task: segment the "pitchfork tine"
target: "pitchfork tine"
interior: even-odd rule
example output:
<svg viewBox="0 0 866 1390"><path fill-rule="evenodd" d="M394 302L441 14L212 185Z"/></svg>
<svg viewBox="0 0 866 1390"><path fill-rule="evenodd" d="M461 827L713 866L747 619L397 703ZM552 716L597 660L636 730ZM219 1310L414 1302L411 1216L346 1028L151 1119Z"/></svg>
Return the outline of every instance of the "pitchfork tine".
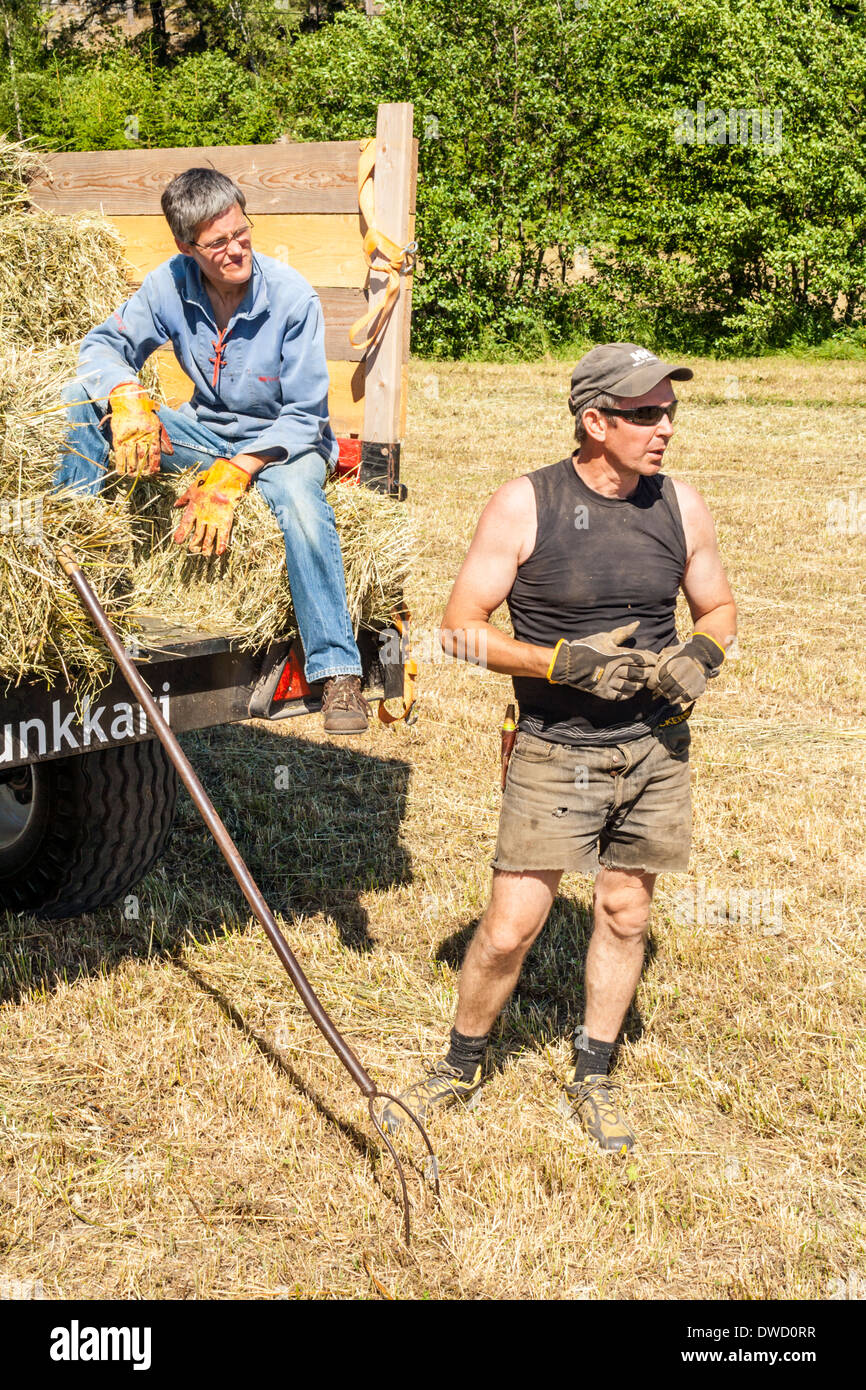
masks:
<svg viewBox="0 0 866 1390"><path fill-rule="evenodd" d="M430 1169L432 1174L434 1191L438 1201L440 1194L437 1159L430 1140L422 1124L402 1100L386 1092L379 1091L376 1095L369 1098L368 1107L372 1123L391 1154L397 1170L401 1185L404 1208L404 1236L406 1245L410 1246L410 1222L408 1193L402 1165L388 1136L376 1115L374 1107L375 1100L380 1099L388 1100L397 1105L407 1114L420 1133L428 1149Z"/></svg>

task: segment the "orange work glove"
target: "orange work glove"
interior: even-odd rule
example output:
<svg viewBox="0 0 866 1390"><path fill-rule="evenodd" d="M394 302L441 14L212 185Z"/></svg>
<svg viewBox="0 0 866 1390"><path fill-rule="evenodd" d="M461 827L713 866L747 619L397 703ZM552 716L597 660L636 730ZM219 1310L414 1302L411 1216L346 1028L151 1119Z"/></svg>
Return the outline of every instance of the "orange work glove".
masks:
<svg viewBox="0 0 866 1390"><path fill-rule="evenodd" d="M111 436L114 449L117 473L132 475L157 473L160 469L161 453L173 453L173 447L157 414L157 407L136 380L119 384L109 395Z"/></svg>
<svg viewBox="0 0 866 1390"><path fill-rule="evenodd" d="M251 476L245 469L225 458L218 458L208 470L199 476L189 489L175 502L175 507L186 507L173 539L179 544L184 544L192 531L188 549L190 554L222 555L227 549L237 503L251 485Z"/></svg>

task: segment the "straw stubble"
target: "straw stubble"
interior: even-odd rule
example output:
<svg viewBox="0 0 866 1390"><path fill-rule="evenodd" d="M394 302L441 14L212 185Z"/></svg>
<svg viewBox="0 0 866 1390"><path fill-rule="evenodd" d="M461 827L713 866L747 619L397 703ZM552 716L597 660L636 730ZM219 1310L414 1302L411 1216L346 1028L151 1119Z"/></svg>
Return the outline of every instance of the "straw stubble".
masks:
<svg viewBox="0 0 866 1390"><path fill-rule="evenodd" d="M659 880L647 961L617 1066L639 1147L626 1162L599 1155L556 1110L573 1025L581 1019L593 883L568 874L494 1035L489 1076L476 1111L451 1110L430 1122L443 1176L439 1209L412 1174L413 1252L402 1248L392 1168L373 1147L363 1104L284 978L190 803L184 799L166 856L136 891L141 917L129 921L120 904L65 925L9 916L0 968L0 1094L5 1114L4 1277L42 1281L47 1298L365 1298L379 1294L371 1276L396 1297L468 1299L821 1299L859 1296L866 1276L864 1130L864 766L863 669L857 622L866 588L864 535L826 530L827 504L861 486L849 442L861 427L862 366L766 359L737 365L742 400L732 407L724 395L729 363L694 362L668 466L708 497L742 613L741 660L728 664L693 715L694 836L689 874ZM325 1005L377 1080L400 1090L448 1045L462 955L487 901L499 806L499 724L511 692L508 677L439 657L431 640L421 674L420 720L412 727L374 725L363 744L336 744L314 720L243 724L183 739ZM569 451L568 363L524 366L413 363L405 462L410 502L426 539L408 588L419 646L434 633L483 503L497 485ZM707 918L687 904L766 888L783 892L781 923ZM401 1136L400 1155L420 1158L418 1142Z"/></svg>

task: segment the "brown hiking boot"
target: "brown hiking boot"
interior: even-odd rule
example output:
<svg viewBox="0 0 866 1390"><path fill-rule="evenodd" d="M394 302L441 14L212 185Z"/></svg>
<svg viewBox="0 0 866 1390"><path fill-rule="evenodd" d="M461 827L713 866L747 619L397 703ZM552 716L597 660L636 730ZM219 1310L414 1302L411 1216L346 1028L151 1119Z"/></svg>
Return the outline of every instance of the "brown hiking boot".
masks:
<svg viewBox="0 0 866 1390"><path fill-rule="evenodd" d="M322 705L325 731L334 734L357 734L365 732L368 726L369 706L361 694L361 681L358 675L341 675L325 680Z"/></svg>

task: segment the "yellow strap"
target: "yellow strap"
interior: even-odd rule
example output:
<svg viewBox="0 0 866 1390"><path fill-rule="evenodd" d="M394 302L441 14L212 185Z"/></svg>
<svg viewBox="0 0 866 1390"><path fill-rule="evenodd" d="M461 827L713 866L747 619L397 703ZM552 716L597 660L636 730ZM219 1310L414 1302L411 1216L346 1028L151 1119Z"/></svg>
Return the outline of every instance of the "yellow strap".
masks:
<svg viewBox="0 0 866 1390"><path fill-rule="evenodd" d="M559 682L554 681L552 675L559 651L566 639L559 639L554 649L553 657L549 666L546 677L549 683L554 684L558 684Z"/></svg>
<svg viewBox="0 0 866 1390"><path fill-rule="evenodd" d="M384 300L356 321L348 331L351 345L364 351L378 342L399 294L401 273L414 263L414 242L402 248L375 227L374 173L376 145L373 137L361 141L358 171L358 197L361 213L367 228L362 245L368 269L387 272L388 280ZM373 319L377 320L364 339L359 341L356 337Z"/></svg>
<svg viewBox="0 0 866 1390"><path fill-rule="evenodd" d="M378 707L378 718L385 725L407 720L411 713L417 697L417 684L418 668L417 661L413 659L404 659L403 667L404 673L404 682L401 711L395 715L390 713L386 707L384 700L380 700ZM404 633L404 620L407 627L410 615L406 612L403 619L397 614L393 615L394 623L402 639Z"/></svg>

